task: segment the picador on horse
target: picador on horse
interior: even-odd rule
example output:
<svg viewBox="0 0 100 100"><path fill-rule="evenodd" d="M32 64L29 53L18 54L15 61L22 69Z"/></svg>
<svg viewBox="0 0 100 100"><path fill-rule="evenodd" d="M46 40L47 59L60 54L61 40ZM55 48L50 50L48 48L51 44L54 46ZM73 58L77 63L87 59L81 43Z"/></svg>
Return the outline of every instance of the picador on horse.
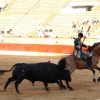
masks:
<svg viewBox="0 0 100 100"><path fill-rule="evenodd" d="M82 43L81 40L83 36L83 34L81 33L79 33L77 38L74 39L74 55L78 57L78 59L83 60L86 60L87 62L86 68L91 69L91 62L92 56L91 47L84 44L83 45L83 41ZM82 47L84 47L88 48L85 52L84 50L83 52ZM88 56L88 58L86 59L83 57L86 56ZM83 55L84 55L85 56L83 56Z"/></svg>
<svg viewBox="0 0 100 100"><path fill-rule="evenodd" d="M83 43L85 39L86 38L83 38L83 42L81 42L81 40L83 36L83 34L81 33L79 33L77 38L74 38L74 50L73 54L69 55L64 57L59 60L58 65L65 65L66 69L67 69L69 70L71 74L76 70L74 69L81 69L79 70L86 69L86 68L92 71L93 73L93 81L96 82L95 71L94 69L99 70L99 78L97 80L99 83L100 79L100 69L97 64L99 63L100 49L100 42L94 43L91 47L87 45L83 44ZM86 47L88 49L86 50L82 50L82 47Z"/></svg>

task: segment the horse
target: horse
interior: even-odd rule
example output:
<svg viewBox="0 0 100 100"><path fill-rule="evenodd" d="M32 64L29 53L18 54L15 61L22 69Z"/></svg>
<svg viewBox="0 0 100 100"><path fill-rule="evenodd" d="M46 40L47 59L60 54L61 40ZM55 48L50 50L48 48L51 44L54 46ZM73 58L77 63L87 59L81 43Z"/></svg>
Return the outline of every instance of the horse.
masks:
<svg viewBox="0 0 100 100"><path fill-rule="evenodd" d="M60 59L58 62L58 65L62 65L66 67L67 70L68 68L71 74L76 70L74 69L80 69L80 70L84 69L88 69L86 67L87 63L88 62L77 58L75 55L71 54L72 55L69 55ZM95 74L95 70L93 69L99 70L99 76L97 80L99 83L100 79L100 69L97 65L99 62L99 57L97 56L100 56L100 42L96 42L98 43L94 43L91 47L92 48L91 51L93 55L92 54L91 65L91 69L88 70L91 70L93 73L93 81L96 82ZM82 55L86 58L88 58L88 55L87 57L84 55ZM88 51L86 50L85 50L86 52Z"/></svg>

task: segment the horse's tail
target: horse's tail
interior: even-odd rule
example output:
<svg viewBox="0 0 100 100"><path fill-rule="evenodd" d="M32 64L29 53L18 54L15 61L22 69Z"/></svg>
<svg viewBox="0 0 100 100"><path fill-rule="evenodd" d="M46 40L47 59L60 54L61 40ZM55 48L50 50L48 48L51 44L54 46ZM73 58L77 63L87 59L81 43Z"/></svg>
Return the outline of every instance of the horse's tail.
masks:
<svg viewBox="0 0 100 100"><path fill-rule="evenodd" d="M15 67L20 64L18 64L18 63L14 65L13 65L11 69L7 70L0 70L0 73L3 74L5 73L3 72L9 72Z"/></svg>

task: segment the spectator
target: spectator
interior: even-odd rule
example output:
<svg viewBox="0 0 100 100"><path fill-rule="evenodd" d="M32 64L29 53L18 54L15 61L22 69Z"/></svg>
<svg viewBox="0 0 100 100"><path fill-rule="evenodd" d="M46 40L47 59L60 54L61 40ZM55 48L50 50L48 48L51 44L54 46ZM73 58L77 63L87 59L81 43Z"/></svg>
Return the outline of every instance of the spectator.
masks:
<svg viewBox="0 0 100 100"><path fill-rule="evenodd" d="M44 37L44 32L41 30L40 29L37 33L36 32L37 36L41 38L42 37Z"/></svg>
<svg viewBox="0 0 100 100"><path fill-rule="evenodd" d="M79 21L77 21L76 26L78 26L80 24Z"/></svg>
<svg viewBox="0 0 100 100"><path fill-rule="evenodd" d="M46 28L44 29L49 31L49 26L47 22L45 26L44 27Z"/></svg>
<svg viewBox="0 0 100 100"><path fill-rule="evenodd" d="M36 35L41 38L42 37L44 37L44 32L41 25L39 24L37 28L37 30Z"/></svg>
<svg viewBox="0 0 100 100"><path fill-rule="evenodd" d="M76 28L76 26L75 22L72 22L72 28Z"/></svg>
<svg viewBox="0 0 100 100"><path fill-rule="evenodd" d="M44 33L45 29L45 25L42 25L41 28L41 29Z"/></svg>
<svg viewBox="0 0 100 100"><path fill-rule="evenodd" d="M92 17L91 22L94 26L94 18L93 19Z"/></svg>
<svg viewBox="0 0 100 100"><path fill-rule="evenodd" d="M58 37L53 33L52 29L50 29L48 30L50 31L46 30L48 32L45 33L45 37L54 38Z"/></svg>
<svg viewBox="0 0 100 100"><path fill-rule="evenodd" d="M57 38L57 36L53 33L52 29L49 29L49 37L53 38Z"/></svg>
<svg viewBox="0 0 100 100"><path fill-rule="evenodd" d="M2 12L2 8L0 6L0 12Z"/></svg>
<svg viewBox="0 0 100 100"><path fill-rule="evenodd" d="M83 26L85 23L87 25L89 21L87 17L83 19L83 24L82 22Z"/></svg>
<svg viewBox="0 0 100 100"><path fill-rule="evenodd" d="M37 28L37 32L40 31L41 31L41 25L39 24Z"/></svg>
<svg viewBox="0 0 100 100"><path fill-rule="evenodd" d="M83 32L83 28L80 24L77 26L76 27L77 34L82 33Z"/></svg>
<svg viewBox="0 0 100 100"><path fill-rule="evenodd" d="M45 30L44 35L45 38L49 37L48 30Z"/></svg>
<svg viewBox="0 0 100 100"><path fill-rule="evenodd" d="M99 23L99 22L98 18L94 18L94 22L95 24Z"/></svg>
<svg viewBox="0 0 100 100"><path fill-rule="evenodd" d="M4 29L4 36L5 36L9 35L7 34L8 28L5 24Z"/></svg>
<svg viewBox="0 0 100 100"><path fill-rule="evenodd" d="M4 35L2 29L0 27L0 42L3 42L3 39Z"/></svg>

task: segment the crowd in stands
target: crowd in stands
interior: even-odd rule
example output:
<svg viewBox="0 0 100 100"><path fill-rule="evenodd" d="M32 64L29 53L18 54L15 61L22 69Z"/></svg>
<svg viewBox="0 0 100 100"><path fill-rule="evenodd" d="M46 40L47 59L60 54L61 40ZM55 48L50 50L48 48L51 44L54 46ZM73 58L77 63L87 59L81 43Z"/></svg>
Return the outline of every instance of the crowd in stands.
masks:
<svg viewBox="0 0 100 100"><path fill-rule="evenodd" d="M97 18L88 19L87 17L83 19L82 23L78 21L75 23L76 22L72 22L72 28L76 28L76 26L81 25L86 25L90 24L88 25L94 24L92 25L99 23L99 19Z"/></svg>
<svg viewBox="0 0 100 100"><path fill-rule="evenodd" d="M90 19L86 17L87 18L84 18L82 23L83 25L86 24L87 25L89 23L94 25L95 24L99 23L99 19L98 18L94 18Z"/></svg>
<svg viewBox="0 0 100 100"><path fill-rule="evenodd" d="M83 31L83 26L78 20L75 24L75 22L72 22L72 26L74 32L75 30L78 34L79 33Z"/></svg>
<svg viewBox="0 0 100 100"><path fill-rule="evenodd" d="M0 42L4 42L3 41L4 36L11 36L11 33L12 29L10 29L6 26L2 27L4 28L0 28Z"/></svg>
<svg viewBox="0 0 100 100"><path fill-rule="evenodd" d="M88 36L89 34L88 33L91 27L91 25L97 25L95 24L99 23L99 19L98 18L94 18L88 19L87 17L85 18L84 18L82 22L76 21L78 22L72 22L72 28L74 32L75 30L77 34L83 32L84 34L83 30L85 25L86 26L88 27L85 29L85 35Z"/></svg>
<svg viewBox="0 0 100 100"><path fill-rule="evenodd" d="M48 27L50 26L48 24L42 25L39 24L37 28L37 32L36 33L37 37L44 38L48 38L48 37L52 38L56 38L57 36L54 34L52 29Z"/></svg>

